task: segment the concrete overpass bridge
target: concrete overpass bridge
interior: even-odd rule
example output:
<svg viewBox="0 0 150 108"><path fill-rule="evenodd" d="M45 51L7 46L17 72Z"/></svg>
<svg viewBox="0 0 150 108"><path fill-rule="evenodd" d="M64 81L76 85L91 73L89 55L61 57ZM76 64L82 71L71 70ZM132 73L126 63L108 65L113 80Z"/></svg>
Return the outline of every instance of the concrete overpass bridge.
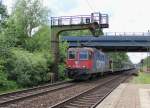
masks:
<svg viewBox="0 0 150 108"><path fill-rule="evenodd" d="M89 36L64 36L62 37L62 41L67 41L69 43L69 47L83 47L81 46L90 47L95 47L99 49L101 49L106 52L117 51L134 52L148 52L150 48L150 33L148 32L146 33L142 32L140 33L106 33L102 36L97 37Z"/></svg>

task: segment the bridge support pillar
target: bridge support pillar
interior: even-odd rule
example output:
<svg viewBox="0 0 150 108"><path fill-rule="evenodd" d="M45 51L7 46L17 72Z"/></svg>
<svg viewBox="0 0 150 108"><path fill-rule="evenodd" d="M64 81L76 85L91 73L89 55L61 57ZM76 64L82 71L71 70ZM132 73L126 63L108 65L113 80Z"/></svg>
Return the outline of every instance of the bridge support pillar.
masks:
<svg viewBox="0 0 150 108"><path fill-rule="evenodd" d="M58 65L59 61L59 33L57 31L53 30L51 32L51 50L54 62L53 64L52 71L54 74L54 80L57 81L58 79L58 67L59 63Z"/></svg>

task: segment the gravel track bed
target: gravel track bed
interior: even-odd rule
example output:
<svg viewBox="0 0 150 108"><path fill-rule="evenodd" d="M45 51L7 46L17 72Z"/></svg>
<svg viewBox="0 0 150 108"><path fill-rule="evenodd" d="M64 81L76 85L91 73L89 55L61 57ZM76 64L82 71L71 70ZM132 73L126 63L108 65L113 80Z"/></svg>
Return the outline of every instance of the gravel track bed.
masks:
<svg viewBox="0 0 150 108"><path fill-rule="evenodd" d="M78 93L82 92L84 90L89 89L87 88L92 87L95 85L90 85L89 84L82 86L80 85L74 86L70 88L65 89L58 91L57 91L54 93L49 93L46 95L40 96L27 100L23 101L13 105L10 105L10 108L45 108L55 104L74 95L76 95Z"/></svg>
<svg viewBox="0 0 150 108"><path fill-rule="evenodd" d="M97 85L98 84L94 82L101 82L105 79L107 80L111 77L113 76L111 76L103 79L101 79L98 81L85 83L81 83L77 85L64 89L51 93L47 93L46 95L39 96L32 98L31 98L27 100L22 101L17 103L12 104L6 107L9 108L47 108L57 103L62 101L63 100L67 99L84 91L92 87Z"/></svg>
<svg viewBox="0 0 150 108"><path fill-rule="evenodd" d="M135 70L128 71L131 72L127 74L131 76L126 80L125 79L124 83L131 83L133 79L135 76L135 75L131 73L137 73L138 70L135 69Z"/></svg>

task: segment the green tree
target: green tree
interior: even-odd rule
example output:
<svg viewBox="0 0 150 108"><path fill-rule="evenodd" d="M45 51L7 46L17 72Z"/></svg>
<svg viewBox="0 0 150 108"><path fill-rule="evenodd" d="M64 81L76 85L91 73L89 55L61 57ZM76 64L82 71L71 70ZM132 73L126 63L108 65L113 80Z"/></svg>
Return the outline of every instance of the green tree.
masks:
<svg viewBox="0 0 150 108"><path fill-rule="evenodd" d="M7 11L6 7L1 3L3 2L0 2L0 34L2 31L4 27L5 29L6 25L6 21L8 17Z"/></svg>
<svg viewBox="0 0 150 108"><path fill-rule="evenodd" d="M146 67L150 68L150 56L147 56L147 57L143 59L143 66Z"/></svg>
<svg viewBox="0 0 150 108"><path fill-rule="evenodd" d="M127 62L131 63L131 61L129 59L128 55L126 53L120 52L111 52L113 53L108 53L110 59L113 60L114 64L114 68L121 68L125 65L123 64Z"/></svg>
<svg viewBox="0 0 150 108"><path fill-rule="evenodd" d="M29 52L40 51L46 50L48 54L49 52L50 54L49 50L50 52L50 38L51 40L50 36L51 32L49 31L51 31L49 26L45 25L41 27L38 32L35 33L32 38L27 38L25 42L26 50L31 51Z"/></svg>
<svg viewBox="0 0 150 108"><path fill-rule="evenodd" d="M44 24L48 22L48 10L45 9L47 8L44 8L41 2L41 0L18 0L15 5L15 7L14 11L13 11L10 19L9 20L8 24L9 26L7 32L9 32L9 36L11 34L14 38L14 36L17 37L18 41L17 39L17 45L24 47L25 47L25 40L33 35L32 34L33 29L37 28Z"/></svg>
<svg viewBox="0 0 150 108"><path fill-rule="evenodd" d="M78 30L74 31L66 31L61 33L62 36L81 36L92 35L92 33L88 30Z"/></svg>

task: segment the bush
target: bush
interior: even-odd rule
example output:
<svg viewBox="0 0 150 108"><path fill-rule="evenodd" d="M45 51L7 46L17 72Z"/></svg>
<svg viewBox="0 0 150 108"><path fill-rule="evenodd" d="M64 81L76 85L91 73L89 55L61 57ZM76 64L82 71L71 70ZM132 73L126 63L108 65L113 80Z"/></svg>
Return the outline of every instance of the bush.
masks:
<svg viewBox="0 0 150 108"><path fill-rule="evenodd" d="M61 42L59 45L59 49L60 53L59 51L60 55L60 59L59 62L61 63L65 63L67 56L68 43L66 42Z"/></svg>
<svg viewBox="0 0 150 108"><path fill-rule="evenodd" d="M0 90L4 90L13 89L17 88L17 86L15 82L13 81L9 81L7 78L7 73L6 75L4 64L7 63L3 60L5 59L0 58Z"/></svg>
<svg viewBox="0 0 150 108"><path fill-rule="evenodd" d="M47 54L44 52L38 53L40 52L31 53L22 49L17 48L13 48L12 50L11 48L11 55L8 61L7 68L8 75L10 79L16 80L16 82L20 85L25 87L26 86L32 86L37 85L41 83L45 82L49 80L48 75L49 71L50 72L49 68L49 64L50 66L52 62L52 58L50 54L49 53Z"/></svg>
<svg viewBox="0 0 150 108"><path fill-rule="evenodd" d="M59 79L65 80L63 79L67 78L65 76L65 67L64 63L63 63L58 66L59 70L58 68L59 72Z"/></svg>
<svg viewBox="0 0 150 108"><path fill-rule="evenodd" d="M67 53L68 43L66 42L61 42L59 45L60 57L58 69L59 73L59 79L63 80L66 79L65 72L66 67L65 66L65 62L67 57Z"/></svg>

